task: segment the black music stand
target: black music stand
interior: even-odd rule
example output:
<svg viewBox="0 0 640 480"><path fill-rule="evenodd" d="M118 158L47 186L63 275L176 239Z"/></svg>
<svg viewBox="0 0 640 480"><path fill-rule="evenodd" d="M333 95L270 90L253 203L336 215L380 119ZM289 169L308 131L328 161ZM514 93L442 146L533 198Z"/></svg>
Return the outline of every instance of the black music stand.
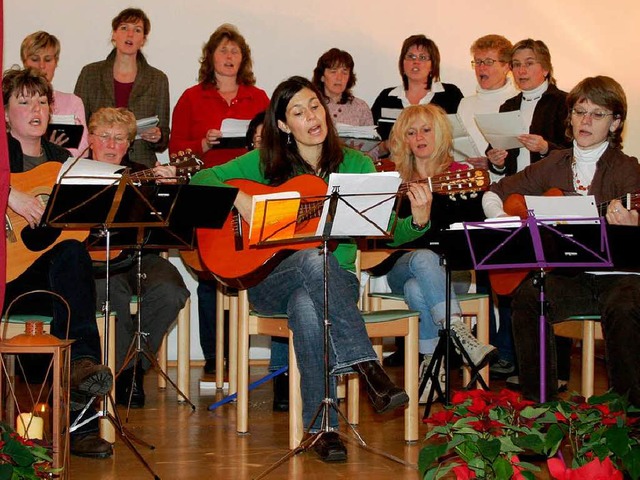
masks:
<svg viewBox="0 0 640 480"><path fill-rule="evenodd" d="M384 221L385 228L371 219L369 215L378 207L391 203L391 208L397 193L356 193L340 194L340 187L334 187L328 196L314 198L322 198L325 205L323 210L320 235L296 240L305 242L317 240L322 242L322 250L324 270L323 287L324 302L323 313L324 333L323 337L324 381L325 397L317 409L306 431L312 427L318 417L322 418L320 431L308 435L301 443L256 477L256 480L263 478L293 456L312 447L320 440L322 436L332 431L330 427L330 412L332 408L342 420L347 424L360 447L408 467L414 467L411 463L368 445L339 409L335 401L330 396L329 353L329 330L331 326L329 318L329 295L328 260L330 252L329 242L333 240L342 240L349 239L354 236L370 236L374 234L361 232L357 226L352 226L357 229L351 233L344 230L337 234L334 233L336 218L348 212L370 226L376 234L391 238L391 233L385 229L390 217L390 212ZM357 197L379 197L367 206L354 206L353 202L357 202ZM258 245L280 243L284 244L291 243L284 240L270 240L261 236ZM348 434L336 431L344 439L351 440ZM344 222L341 228L346 228Z"/></svg>
<svg viewBox="0 0 640 480"><path fill-rule="evenodd" d="M613 266L607 236L606 223L603 217L587 218L556 218L540 220L536 218L533 211L529 211L528 219L520 221L513 229L514 221L472 222L464 222L464 230L475 270L486 270L529 269L537 273L534 283L539 291L540 379L540 402L546 402L546 323L545 275L549 268L607 268ZM580 227L572 233L562 232L568 226Z"/></svg>
<svg viewBox="0 0 640 480"><path fill-rule="evenodd" d="M65 229L101 228L101 232L93 246L101 245L106 251L105 271L107 280L105 302L103 309L105 317L105 332L103 344L105 359L108 354L108 325L110 313L109 289L111 229L117 229L121 238L117 246L137 248L139 262L142 246L153 245L157 248L193 248L196 227L219 228L228 214L237 194L237 189L226 187L215 187L165 184L140 186L133 183L126 171L120 179L107 185L89 185L55 184L43 218L50 227ZM107 418L113 425L118 435L143 465L155 478L160 479L137 450L132 441L150 448L154 447L136 437L124 427L115 407L114 400L109 393L104 400L102 410L84 421L80 421L96 397L89 401L72 427L77 428L98 417ZM163 376L194 409L196 408L159 366L153 356L141 348L140 316L142 311L138 304L138 331L134 339L136 351L144 354ZM213 205L217 205L210 214L200 219L195 216L193 205ZM107 401L111 402L114 414L108 411ZM142 273L138 272L138 289ZM157 240L151 241L157 229ZM140 302L140 290L138 290L138 302Z"/></svg>

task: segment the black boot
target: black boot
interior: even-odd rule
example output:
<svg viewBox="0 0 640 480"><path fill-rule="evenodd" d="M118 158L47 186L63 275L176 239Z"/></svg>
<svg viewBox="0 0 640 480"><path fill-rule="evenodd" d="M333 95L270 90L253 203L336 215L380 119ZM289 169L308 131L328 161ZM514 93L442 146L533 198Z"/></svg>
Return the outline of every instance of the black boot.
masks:
<svg viewBox="0 0 640 480"><path fill-rule="evenodd" d="M289 412L289 373L287 371L273 378L273 411L278 412Z"/></svg>
<svg viewBox="0 0 640 480"><path fill-rule="evenodd" d="M394 384L378 362L374 361L366 361L354 365L354 369L363 377L367 384L367 392L375 410L379 413L383 413L404 405L408 404L409 398L405 391Z"/></svg>
<svg viewBox="0 0 640 480"><path fill-rule="evenodd" d="M120 372L116 379L116 403L120 405L127 405L129 398L129 393L133 379L133 368L131 367Z"/></svg>
<svg viewBox="0 0 640 480"><path fill-rule="evenodd" d="M145 394L143 388L144 371L140 363L136 366L135 379L134 376L134 368L132 367L123 370L118 376L116 382L116 403L125 406L129 405L132 408L142 408L145 404Z"/></svg>
<svg viewBox="0 0 640 480"><path fill-rule="evenodd" d="M131 408L143 408L145 404L145 394L143 386L145 371L142 367L140 363L137 364L134 381L132 388L133 389L131 397Z"/></svg>

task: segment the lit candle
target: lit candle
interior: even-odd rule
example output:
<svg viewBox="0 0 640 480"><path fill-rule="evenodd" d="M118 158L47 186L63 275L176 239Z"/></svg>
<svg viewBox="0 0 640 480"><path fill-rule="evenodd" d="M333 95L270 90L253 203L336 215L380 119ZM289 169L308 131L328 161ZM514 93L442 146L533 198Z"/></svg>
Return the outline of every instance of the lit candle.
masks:
<svg viewBox="0 0 640 480"><path fill-rule="evenodd" d="M21 413L16 420L16 432L21 436L28 439L43 439L43 419L28 413Z"/></svg>
<svg viewBox="0 0 640 480"><path fill-rule="evenodd" d="M51 408L48 403L37 403L34 408L34 412L36 416L43 418L44 422L44 429L43 434L45 439L52 439L51 422Z"/></svg>

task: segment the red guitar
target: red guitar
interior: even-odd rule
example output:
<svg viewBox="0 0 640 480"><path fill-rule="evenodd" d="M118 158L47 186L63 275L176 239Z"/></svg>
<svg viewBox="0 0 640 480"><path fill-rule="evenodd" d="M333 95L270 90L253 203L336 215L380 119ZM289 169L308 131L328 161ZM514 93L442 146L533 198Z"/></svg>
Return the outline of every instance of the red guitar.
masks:
<svg viewBox="0 0 640 480"><path fill-rule="evenodd" d="M205 266L222 282L233 288L248 288L258 283L284 258L294 251L319 246L321 242L288 243L284 245L249 247L249 226L237 212L232 212L221 229L198 229L197 234L200 257ZM296 236L303 237L314 236L324 202L304 202L305 197L322 196L326 195L327 185L321 178L311 175L300 175L289 180L281 185L274 187L247 180L237 179L226 182L250 195L291 191L299 191L303 200L297 219ZM433 193L450 195L471 193L487 189L490 183L487 171L475 169L441 174L423 181L430 184ZM400 186L400 192L407 190L407 183Z"/></svg>

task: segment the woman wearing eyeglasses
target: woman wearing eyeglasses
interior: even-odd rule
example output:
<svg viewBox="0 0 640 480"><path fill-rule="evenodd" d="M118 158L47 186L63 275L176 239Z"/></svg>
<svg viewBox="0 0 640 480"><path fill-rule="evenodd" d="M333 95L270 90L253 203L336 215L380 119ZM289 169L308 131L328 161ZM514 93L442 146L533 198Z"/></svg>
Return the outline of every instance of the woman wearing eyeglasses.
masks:
<svg viewBox="0 0 640 480"><path fill-rule="evenodd" d="M83 100L87 119L101 107L119 107L126 108L134 113L137 120L157 116L159 120L158 125L140 132L140 138L133 141L130 147L129 157L135 162L151 167L155 166L157 159L156 154L164 151L167 147L169 139L169 86L167 77L164 73L148 64L141 50L147 40L151 27L149 18L142 9L128 8L119 13L112 21L112 29L111 40L114 47L105 60L86 65L82 70L77 81L74 93Z"/></svg>
<svg viewBox="0 0 640 480"><path fill-rule="evenodd" d="M521 93L505 102L500 108L500 112L520 111L524 126L530 132L517 137L524 147L518 149L504 150L491 148L487 153L490 171L498 175L511 175L538 161L555 149L567 148L569 144L565 135L565 121L567 114L566 93L556 87L549 49L542 40L524 39L513 46L511 63L514 79Z"/></svg>
<svg viewBox="0 0 640 480"><path fill-rule="evenodd" d="M474 116L478 114L491 113L496 113L504 102L519 93L510 74L511 53L513 46L509 40L500 35L491 34L478 38L470 48L473 59L471 63L475 73L477 83L475 95L465 97L460 102L457 112L474 143L478 154L484 153L488 147L488 143L476 125ZM469 158L456 150L456 145L454 140L454 156L457 161L466 161L476 168L488 168L488 160L486 156L476 155Z"/></svg>
<svg viewBox="0 0 640 480"><path fill-rule="evenodd" d="M385 89L379 94L372 107L373 116L378 128L378 132L383 140L387 141L392 127L403 108L413 105L434 103L444 109L446 113L455 113L463 96L461 92L457 86L440 82L440 54L437 46L434 41L421 34L409 36L403 43L398 62L399 71L402 78L402 85Z"/></svg>
<svg viewBox="0 0 640 480"><path fill-rule="evenodd" d="M493 185L483 198L483 208L488 217L504 216L503 201L509 194L541 195L554 186L569 195L594 195L597 203L608 202L606 218L609 223L638 225L638 215L628 210L616 199L629 193L640 191L640 166L636 158L626 155L622 150L622 132L627 113L626 97L621 86L610 77L598 76L584 79L568 95L567 104L570 108L568 134L573 140L573 148L552 151L548 156L524 170ZM550 305L546 319L551 323L558 322L572 315L601 315L607 352L609 378L613 388L620 393L630 392L630 400L636 405L640 405L640 327L640 315L636 307L640 296L640 277L633 275L597 275L555 271L546 276L545 296ZM517 288L513 302L513 331L523 393L530 398L537 397L539 381L538 346L539 293L530 278ZM550 328L547 337L547 374L548 396L555 396L557 383L556 360L556 344Z"/></svg>

